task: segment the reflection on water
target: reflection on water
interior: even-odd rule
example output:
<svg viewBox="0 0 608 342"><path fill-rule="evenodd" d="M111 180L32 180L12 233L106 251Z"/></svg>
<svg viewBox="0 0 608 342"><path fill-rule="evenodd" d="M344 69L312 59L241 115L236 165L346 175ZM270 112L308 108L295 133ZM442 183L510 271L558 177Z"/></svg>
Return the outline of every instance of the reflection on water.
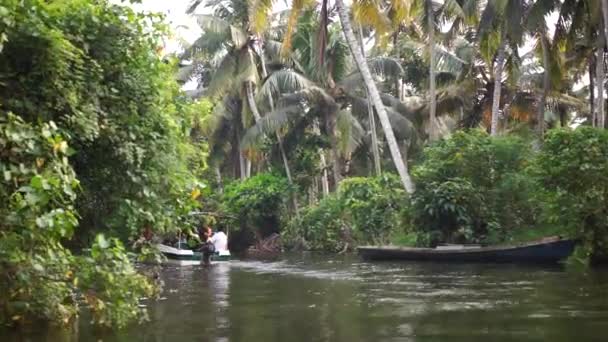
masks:
<svg viewBox="0 0 608 342"><path fill-rule="evenodd" d="M167 266L163 270L166 291L161 301L148 303L151 322L112 334L95 334L82 319L79 331L72 333L49 331L27 336L10 335L8 341L33 340L135 341L388 341L605 341L608 324L608 272L595 272L590 274L570 273L558 268L539 268L505 265L446 265L427 263L364 263L353 257L336 258L301 254L278 262L233 261L228 263L217 263L208 270L197 266Z"/></svg>

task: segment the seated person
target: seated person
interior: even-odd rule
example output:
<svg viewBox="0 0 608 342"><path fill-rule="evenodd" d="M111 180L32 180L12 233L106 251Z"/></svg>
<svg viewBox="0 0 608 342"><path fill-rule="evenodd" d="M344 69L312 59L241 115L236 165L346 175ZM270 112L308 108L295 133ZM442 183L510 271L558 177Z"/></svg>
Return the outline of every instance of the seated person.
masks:
<svg viewBox="0 0 608 342"><path fill-rule="evenodd" d="M220 227L216 233L210 238L210 242L214 245L215 249L215 251L221 255L226 253L228 250L228 238L226 234L223 232L224 228Z"/></svg>

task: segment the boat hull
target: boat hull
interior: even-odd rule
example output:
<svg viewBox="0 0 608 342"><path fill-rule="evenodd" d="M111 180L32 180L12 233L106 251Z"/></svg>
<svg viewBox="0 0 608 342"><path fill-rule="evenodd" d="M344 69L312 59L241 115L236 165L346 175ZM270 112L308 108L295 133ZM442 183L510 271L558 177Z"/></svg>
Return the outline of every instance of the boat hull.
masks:
<svg viewBox="0 0 608 342"><path fill-rule="evenodd" d="M366 260L374 260L378 261L385 260L436 261L443 262L477 262L500 263L556 263L569 257L574 250L576 244L576 240L559 240L555 241L530 243L524 245L497 247L490 247L455 249L444 249L393 247L382 247L364 246L358 248L358 252L361 257Z"/></svg>
<svg viewBox="0 0 608 342"><path fill-rule="evenodd" d="M186 249L180 249L173 247L161 244L157 245L157 247L162 254L170 261L174 261L179 264L197 265L201 263L203 257L202 253ZM228 251L226 254L222 253L216 253L211 256L210 261L214 262L223 261L231 261L231 256Z"/></svg>

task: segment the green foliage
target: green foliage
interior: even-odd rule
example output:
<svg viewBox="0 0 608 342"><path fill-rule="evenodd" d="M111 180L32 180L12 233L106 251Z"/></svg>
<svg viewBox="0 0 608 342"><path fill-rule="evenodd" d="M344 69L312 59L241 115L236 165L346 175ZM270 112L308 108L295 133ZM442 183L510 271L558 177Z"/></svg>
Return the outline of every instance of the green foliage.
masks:
<svg viewBox="0 0 608 342"><path fill-rule="evenodd" d="M129 259L121 242L117 238L106 239L103 234L98 234L89 254L78 259L77 274L78 286L92 315L94 322L98 325L108 327L123 327L130 321L148 318L145 309L139 307L139 298L152 296L157 291L144 275L138 274Z"/></svg>
<svg viewBox="0 0 608 342"><path fill-rule="evenodd" d="M533 174L538 177L542 191L539 196L546 202L546 214L545 219L548 223L563 226L570 232L582 238L584 245L586 257L597 258L608 258L608 132L602 129L582 127L575 130L560 129L551 131L547 134L545 142L541 151L533 166Z"/></svg>
<svg viewBox="0 0 608 342"><path fill-rule="evenodd" d="M134 240L144 231L160 233L191 228L196 224L186 213L200 206L200 196L206 186L197 180L206 167L207 145L200 133L200 127L211 109L210 102L192 103L182 95L174 79L175 61L161 58L157 51L166 32L160 16L136 13L127 6L117 5L106 0L84 1L5 0L0 7L0 204L0 291L7 296L0 297L0 322L11 325L41 320L64 324L77 314L77 293L84 296L96 323L105 326L122 326L143 314L137 304L139 297L150 295L153 288L144 278L135 272L118 240L101 238L98 233ZM90 255L75 257L67 250L66 246L93 246Z"/></svg>
<svg viewBox="0 0 608 342"><path fill-rule="evenodd" d="M180 101L178 85L173 80L175 66L172 61L163 61L155 52L165 31L159 16L134 13L129 7L111 4L106 0L90 1L77 0L59 1L26 0L10 1L11 25L3 28L2 35L6 37L0 59L0 100L4 111L12 111L29 122L54 120L77 152L69 158L81 182L82 194L76 202L83 228L77 233L82 240L93 237L98 230L110 230L124 238L135 236L147 225L160 232L174 229L183 224L178 218L197 204L188 197L191 190L200 186L193 176L204 169L205 145L190 143L191 128L199 116L184 99Z"/></svg>
<svg viewBox="0 0 608 342"><path fill-rule="evenodd" d="M305 208L300 214L300 218L295 218L289 221L283 237L284 242L288 248L304 248L310 250L321 251L338 252L344 248L343 235L348 228L347 222L345 221L342 202L334 193L322 199L318 205Z"/></svg>
<svg viewBox="0 0 608 342"><path fill-rule="evenodd" d="M76 301L72 298L73 286L71 279L72 267L74 260L70 252L61 245L60 241L71 237L78 222L73 207L78 182L72 169L67 162L67 145L52 122L33 128L14 115L9 114L0 119L0 168L2 174L0 192L0 217L4 218L0 224L0 293L0 324L10 325L41 318L58 323L67 323L76 313Z"/></svg>
<svg viewBox="0 0 608 342"><path fill-rule="evenodd" d="M402 224L401 219L404 211L409 205L408 198L400 182L399 178L391 174L384 174L378 177L371 178L357 177L346 179L340 183L338 194L352 228L360 240L369 243L386 243L392 230Z"/></svg>
<svg viewBox="0 0 608 342"><path fill-rule="evenodd" d="M346 179L341 182L337 192L321 200L317 205L306 208L301 214L300 218L294 218L288 223L284 240L287 244L295 247L302 244L308 249L326 251L341 251L346 244L361 243L365 244L386 243L394 232L403 229L404 218L409 202L398 178L391 174L384 174L378 177L357 177Z"/></svg>
<svg viewBox="0 0 608 342"><path fill-rule="evenodd" d="M259 233L263 237L267 236L275 232L279 232L281 215L286 208L289 197L292 190L285 178L271 173L261 173L240 182L235 182L227 186L222 200L225 212L235 216L242 229L247 229Z"/></svg>
<svg viewBox="0 0 608 342"><path fill-rule="evenodd" d="M95 320L97 324L122 326L134 318L143 316L138 307L139 297L152 295L154 288L145 277L136 274L119 242L112 240L108 243L102 236L98 236L90 257L75 257L63 245L64 241L71 239L78 224L77 215L73 206L79 184L66 156L70 149L52 121L35 127L24 122L21 118L10 113L0 120L0 170L3 176L0 180L0 214L4 219L0 226L0 293L0 324L7 325L30 323L39 320L48 321L58 324L66 324L78 314L77 294L84 293L88 307L96 313Z"/></svg>
<svg viewBox="0 0 608 342"><path fill-rule="evenodd" d="M534 191L534 182L522 176L530 154L528 144L516 137L491 138L485 132L474 130L466 132L457 132L451 137L426 148L424 152L424 159L412 172L418 188L412 199L412 218L414 227L422 232L420 244L431 245L441 242L463 242L471 243L498 242L506 239L512 230L523 225L530 225L535 221L537 208L530 199Z"/></svg>

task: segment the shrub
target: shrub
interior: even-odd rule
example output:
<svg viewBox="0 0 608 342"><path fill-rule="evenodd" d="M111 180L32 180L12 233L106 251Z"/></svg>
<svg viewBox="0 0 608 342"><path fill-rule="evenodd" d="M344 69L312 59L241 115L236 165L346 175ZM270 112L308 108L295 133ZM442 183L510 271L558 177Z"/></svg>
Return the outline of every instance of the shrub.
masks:
<svg viewBox="0 0 608 342"><path fill-rule="evenodd" d="M531 195L534 191L534 182L522 177L531 152L525 141L516 137L505 137L493 138L479 130L457 132L449 138L428 147L424 150L424 160L411 171L418 188L412 197L412 225L422 233L420 244L426 245L449 241L467 243L497 242L506 239L512 230L521 225L528 225L535 221L535 208L530 200ZM516 186L519 192L514 196L512 186Z"/></svg>
<svg viewBox="0 0 608 342"><path fill-rule="evenodd" d="M121 245L113 240L111 247L98 235L90 257L73 256L63 244L71 239L78 224L74 203L79 183L66 157L70 149L53 122L35 126L23 122L19 117L9 114L6 119L0 118L0 213L4 220L0 224L0 316L0 324L11 325L47 321L57 324L66 324L77 315L78 309L77 293L96 300L86 302L89 307L96 312L95 323L107 326L112 325L123 326L136 317L142 317L143 311L138 308L138 298L151 295L154 288L144 277L135 273Z"/></svg>
<svg viewBox="0 0 608 342"><path fill-rule="evenodd" d="M301 213L301 217L292 219L288 224L284 238L287 245L294 246L304 244L307 249L327 251L341 251L347 244L362 243L386 243L395 229L402 227L403 221L403 214L408 205L408 200L399 180L396 176L387 174L377 177L360 177L350 178L342 181L337 192L321 200L317 205L307 208Z"/></svg>
<svg viewBox="0 0 608 342"><path fill-rule="evenodd" d="M547 204L544 218L548 223L564 225L567 230L583 239L586 255L592 259L608 258L608 131L589 127L582 127L575 130L560 129L549 132L541 151L532 169L542 186L541 198Z"/></svg>
<svg viewBox="0 0 608 342"><path fill-rule="evenodd" d="M300 218L294 218L288 223L284 237L284 242L287 248L296 247L303 247L308 250L338 252L344 248L343 234L348 227L346 222L343 217L343 207L339 198L334 193L321 200L318 205L306 208L300 214Z"/></svg>
<svg viewBox="0 0 608 342"><path fill-rule="evenodd" d="M408 198L397 176L389 174L384 174L378 177L369 178L357 177L344 180L340 184L338 195L351 227L354 231L359 241L365 241L369 243L386 243L393 229L402 224L401 219L404 210L408 205Z"/></svg>
<svg viewBox="0 0 608 342"><path fill-rule="evenodd" d="M282 214L286 208L289 197L292 190L285 178L271 173L261 173L242 181L229 184L225 189L222 201L224 210L236 217L241 229L247 229L259 233L261 237L265 237L273 233L278 233L281 227L280 223Z"/></svg>

